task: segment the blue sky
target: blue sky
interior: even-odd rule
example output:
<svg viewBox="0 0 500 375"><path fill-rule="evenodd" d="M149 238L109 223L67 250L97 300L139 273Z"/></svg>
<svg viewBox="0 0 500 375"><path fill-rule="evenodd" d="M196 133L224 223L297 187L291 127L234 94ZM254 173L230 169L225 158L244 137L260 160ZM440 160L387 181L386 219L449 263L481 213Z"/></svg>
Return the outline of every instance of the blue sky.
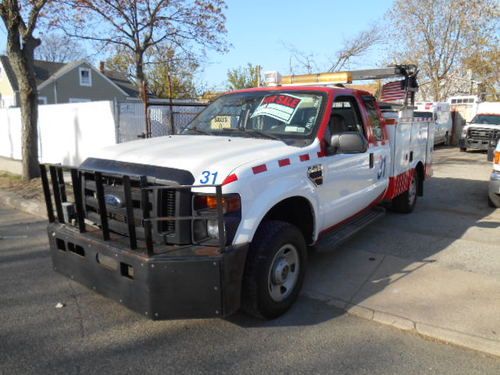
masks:
<svg viewBox="0 0 500 375"><path fill-rule="evenodd" d="M284 45L292 45L298 50L313 54L319 67L327 67L329 57L333 57L345 39L353 36L373 23L381 20L386 11L391 7L393 0L306 0L226 0L228 8L226 12L228 33L227 40L232 46L227 54L208 53L207 63L198 78L212 88L223 89L228 69L252 63L262 65L264 70L277 70L285 74L289 72L290 53ZM370 68L376 65L382 59L380 51L374 50L358 61L358 67ZM0 26L0 51L5 50L5 30Z"/></svg>
<svg viewBox="0 0 500 375"><path fill-rule="evenodd" d="M328 56L334 56L336 51L341 47L344 40L354 35L382 18L392 4L394 0L350 0L309 0L305 1L293 0L266 0L227 0L227 39L233 46L226 55L209 54L209 62L200 78L213 85L222 87L228 69L249 63L260 64L266 70L276 70L288 74L290 53L283 44L292 45L299 50L315 54L319 66L327 66ZM373 66L380 60L379 51L376 50L360 59L359 66L368 68Z"/></svg>

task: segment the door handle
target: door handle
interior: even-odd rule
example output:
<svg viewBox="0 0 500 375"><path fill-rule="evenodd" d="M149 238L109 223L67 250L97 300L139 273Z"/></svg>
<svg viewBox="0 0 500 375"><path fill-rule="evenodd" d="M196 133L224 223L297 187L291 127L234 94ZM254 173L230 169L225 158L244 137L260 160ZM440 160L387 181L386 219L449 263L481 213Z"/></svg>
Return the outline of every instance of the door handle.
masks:
<svg viewBox="0 0 500 375"><path fill-rule="evenodd" d="M371 153L369 155L369 167L370 169L374 167L374 155L375 154Z"/></svg>

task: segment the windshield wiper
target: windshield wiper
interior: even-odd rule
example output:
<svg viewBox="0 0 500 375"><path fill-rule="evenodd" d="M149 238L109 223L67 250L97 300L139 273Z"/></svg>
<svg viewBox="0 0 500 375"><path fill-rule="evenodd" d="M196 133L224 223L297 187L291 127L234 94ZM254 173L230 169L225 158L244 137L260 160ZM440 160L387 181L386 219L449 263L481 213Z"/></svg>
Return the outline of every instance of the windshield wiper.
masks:
<svg viewBox="0 0 500 375"><path fill-rule="evenodd" d="M275 140L282 141L282 140L280 137L264 132L260 130L254 129L246 129L245 131L252 133L254 133L266 138Z"/></svg>
<svg viewBox="0 0 500 375"><path fill-rule="evenodd" d="M209 135L214 135L210 132L202 129L200 129L196 127L191 127L193 128L188 128L185 130L191 131L191 130L196 132L200 134Z"/></svg>

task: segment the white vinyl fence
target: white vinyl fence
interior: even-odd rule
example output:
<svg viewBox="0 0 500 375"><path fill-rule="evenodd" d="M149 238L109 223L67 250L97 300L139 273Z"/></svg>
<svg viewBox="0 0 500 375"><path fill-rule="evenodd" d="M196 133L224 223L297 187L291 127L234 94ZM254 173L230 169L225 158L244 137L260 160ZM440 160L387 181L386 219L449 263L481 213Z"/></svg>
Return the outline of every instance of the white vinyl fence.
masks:
<svg viewBox="0 0 500 375"><path fill-rule="evenodd" d="M50 163L61 163L65 165L76 166L95 150L116 143L116 135L113 105L111 101L49 105L39 106L38 130L39 134L39 161ZM8 109L0 109L0 156L12 159L21 160L21 117L19 108L10 108Z"/></svg>

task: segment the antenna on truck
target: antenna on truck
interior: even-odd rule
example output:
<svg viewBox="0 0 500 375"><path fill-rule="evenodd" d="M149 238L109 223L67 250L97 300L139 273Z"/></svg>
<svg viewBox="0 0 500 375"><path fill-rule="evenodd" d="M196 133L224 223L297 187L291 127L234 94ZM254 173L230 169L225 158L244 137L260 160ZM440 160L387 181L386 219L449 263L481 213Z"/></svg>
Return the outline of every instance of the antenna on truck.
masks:
<svg viewBox="0 0 500 375"><path fill-rule="evenodd" d="M359 70L336 72L328 72L311 74L293 75L288 75L282 76L278 71L264 72L264 82L266 86L286 86L290 85L301 86L309 86L313 85L328 86L353 83L353 81L374 80L392 78L404 78L401 81L401 90L405 91L404 107L408 106L408 100L413 107L415 99L415 94L418 90L417 76L418 72L417 66L412 64L395 65L383 68Z"/></svg>

